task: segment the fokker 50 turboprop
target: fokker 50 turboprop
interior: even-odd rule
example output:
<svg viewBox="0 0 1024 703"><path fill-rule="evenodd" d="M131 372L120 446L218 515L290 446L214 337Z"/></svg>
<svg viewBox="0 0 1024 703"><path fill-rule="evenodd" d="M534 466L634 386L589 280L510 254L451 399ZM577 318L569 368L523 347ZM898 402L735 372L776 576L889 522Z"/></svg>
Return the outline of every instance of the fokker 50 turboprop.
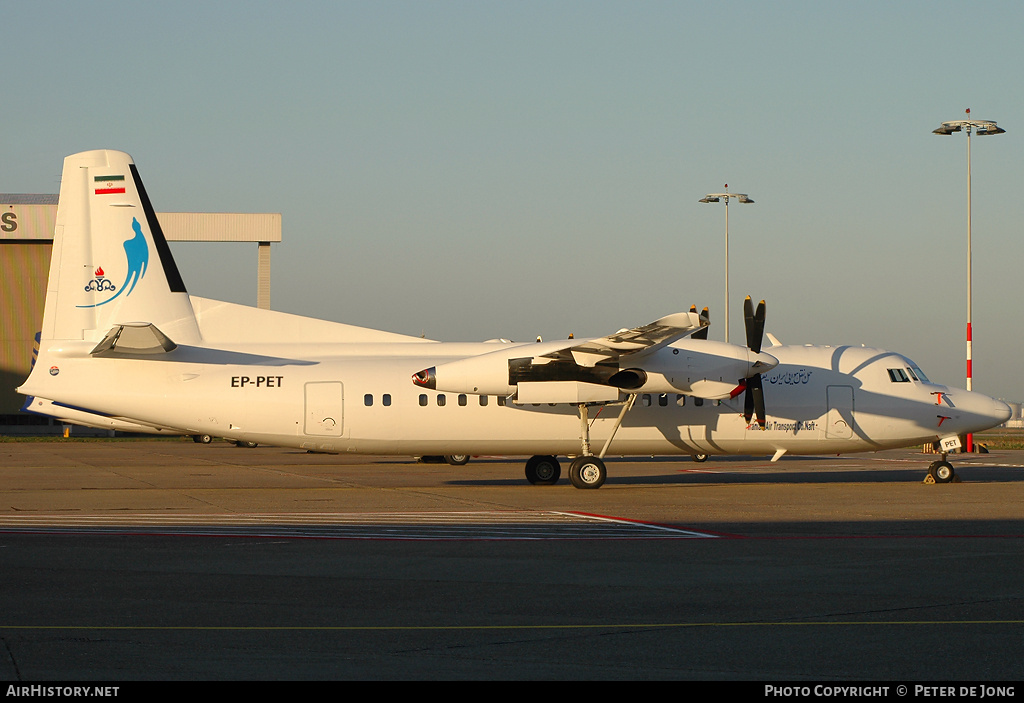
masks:
<svg viewBox="0 0 1024 703"><path fill-rule="evenodd" d="M958 445L958 435L995 426L1010 417L1008 405L981 394L934 384L908 359L894 352L858 347L773 346L762 352L764 305L746 304L747 347L707 340L708 318L694 309L602 337L519 344L508 342L444 343L189 296L131 157L121 152L97 149L65 158L38 360L20 392L28 396L26 409L82 424L123 429L211 436L327 452L409 456L442 455L457 463L479 454L526 455L526 477L534 484L556 483L562 470L557 456L571 456L570 479L579 488L597 488L606 480L605 455L773 455L859 452L940 442L944 451ZM944 457L929 469L937 481L952 480L953 470Z"/></svg>

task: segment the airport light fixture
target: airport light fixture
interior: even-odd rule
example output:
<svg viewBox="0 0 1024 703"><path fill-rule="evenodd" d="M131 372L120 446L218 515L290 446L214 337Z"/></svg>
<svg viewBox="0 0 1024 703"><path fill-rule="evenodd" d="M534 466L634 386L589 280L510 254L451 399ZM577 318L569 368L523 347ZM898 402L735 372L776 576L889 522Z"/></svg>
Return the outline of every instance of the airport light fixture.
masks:
<svg viewBox="0 0 1024 703"><path fill-rule="evenodd" d="M967 134L967 313L966 336L966 390L972 390L972 379L973 375L972 360L972 206L971 136L974 131L979 136L995 135L1005 133L994 121L971 119L969 107L966 111L966 119L943 122L939 129L933 130L934 134L947 136L962 131ZM973 453L973 436L968 433L966 450Z"/></svg>
<svg viewBox="0 0 1024 703"><path fill-rule="evenodd" d="M728 193L728 184L724 185L726 192L708 194L697 202L704 203L711 203L724 202L726 208L725 223L725 303L723 323L725 331L724 342L729 343L729 219L728 208L729 200L735 198L740 204L753 204L754 202L747 194L733 193Z"/></svg>

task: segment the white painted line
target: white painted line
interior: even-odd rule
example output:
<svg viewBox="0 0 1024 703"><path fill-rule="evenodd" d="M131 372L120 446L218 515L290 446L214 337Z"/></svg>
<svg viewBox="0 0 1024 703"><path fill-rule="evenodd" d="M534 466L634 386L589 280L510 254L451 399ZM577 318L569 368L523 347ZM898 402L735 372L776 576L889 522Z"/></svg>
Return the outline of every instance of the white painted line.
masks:
<svg viewBox="0 0 1024 703"><path fill-rule="evenodd" d="M60 514L0 515L0 532L177 535L208 536L272 536L335 539L506 540L591 539L654 539L709 538L713 535L623 519L569 512L547 511L466 511L466 512L196 514L131 513L114 515L78 515Z"/></svg>

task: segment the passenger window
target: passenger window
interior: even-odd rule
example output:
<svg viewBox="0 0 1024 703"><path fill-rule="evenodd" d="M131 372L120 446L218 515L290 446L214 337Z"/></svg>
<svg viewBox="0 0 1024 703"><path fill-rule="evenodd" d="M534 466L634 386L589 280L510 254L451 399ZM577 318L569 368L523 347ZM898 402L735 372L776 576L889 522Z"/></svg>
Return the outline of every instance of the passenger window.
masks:
<svg viewBox="0 0 1024 703"><path fill-rule="evenodd" d="M421 394L419 397L419 405L422 406L426 406L428 403L428 398L426 394Z"/></svg>
<svg viewBox="0 0 1024 703"><path fill-rule="evenodd" d="M658 399L659 406L664 407L668 406L668 394L663 393L659 395L659 401Z"/></svg>
<svg viewBox="0 0 1024 703"><path fill-rule="evenodd" d="M642 394L642 405L645 407L650 407L652 400L650 394Z"/></svg>
<svg viewBox="0 0 1024 703"><path fill-rule="evenodd" d="M681 394L677 394L676 399L676 404L681 407L684 407L686 404L686 396Z"/></svg>
<svg viewBox="0 0 1024 703"><path fill-rule="evenodd" d="M372 406L373 404L373 395L371 394L368 394L364 395L364 405L368 407Z"/></svg>
<svg viewBox="0 0 1024 703"><path fill-rule="evenodd" d="M498 405L502 407L506 406L506 400L507 400L505 396L496 396Z"/></svg>
<svg viewBox="0 0 1024 703"><path fill-rule="evenodd" d="M459 406L466 406L467 404L467 398L466 394L460 394L458 397L458 402Z"/></svg>
<svg viewBox="0 0 1024 703"><path fill-rule="evenodd" d="M382 397L382 405L386 407L390 406L391 404L391 395L389 394L384 394Z"/></svg>
<svg viewBox="0 0 1024 703"><path fill-rule="evenodd" d="M704 399L699 397L695 397L694 400L694 405L698 407L704 406L703 405Z"/></svg>
<svg viewBox="0 0 1024 703"><path fill-rule="evenodd" d="M480 395L482 396L479 396L479 403L481 407L487 406L488 402L488 396L484 395Z"/></svg>
<svg viewBox="0 0 1024 703"><path fill-rule="evenodd" d="M437 406L442 407L446 405L446 396L443 394L438 394L437 399Z"/></svg>

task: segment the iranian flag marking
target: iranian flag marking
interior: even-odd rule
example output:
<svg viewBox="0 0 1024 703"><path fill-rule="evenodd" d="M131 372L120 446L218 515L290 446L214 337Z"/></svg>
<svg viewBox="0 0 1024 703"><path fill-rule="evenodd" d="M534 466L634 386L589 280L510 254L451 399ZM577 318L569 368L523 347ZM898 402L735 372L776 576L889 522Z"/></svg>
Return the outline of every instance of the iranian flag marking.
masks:
<svg viewBox="0 0 1024 703"><path fill-rule="evenodd" d="M99 195L114 194L125 194L125 177L122 175L107 175L105 176L95 176L94 180L95 194Z"/></svg>

